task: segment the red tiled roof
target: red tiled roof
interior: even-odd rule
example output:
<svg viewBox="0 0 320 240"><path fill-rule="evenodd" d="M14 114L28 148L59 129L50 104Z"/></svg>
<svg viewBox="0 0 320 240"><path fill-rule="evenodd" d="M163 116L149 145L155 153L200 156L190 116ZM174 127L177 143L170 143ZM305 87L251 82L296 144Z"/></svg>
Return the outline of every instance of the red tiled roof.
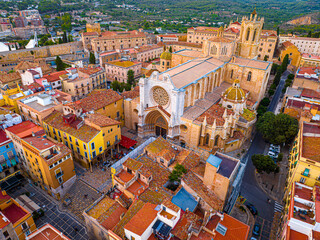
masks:
<svg viewBox="0 0 320 240"><path fill-rule="evenodd" d="M78 72L79 71L86 74L91 75L96 73L102 70L100 67L93 68L89 67L87 68L78 68Z"/></svg>
<svg viewBox="0 0 320 240"><path fill-rule="evenodd" d="M32 146L36 148L40 151L47 149L55 145L55 143L51 141L46 138L42 137L29 137L24 139L24 141L28 143Z"/></svg>
<svg viewBox="0 0 320 240"><path fill-rule="evenodd" d="M109 230L110 229L114 228L118 223L120 221L121 215L127 212L126 208L122 207L118 202L116 202L109 208L106 214L105 219L101 224L104 228Z"/></svg>
<svg viewBox="0 0 320 240"><path fill-rule="evenodd" d="M282 43L282 47L283 46L286 48L292 46L294 46L294 44L289 41L286 41Z"/></svg>
<svg viewBox="0 0 320 240"><path fill-rule="evenodd" d="M241 25L238 21L236 21L231 24Z"/></svg>
<svg viewBox="0 0 320 240"><path fill-rule="evenodd" d="M37 125L30 121L25 121L21 123L13 126L12 127L8 127L6 130L16 135L21 138L28 137L26 136L31 136L33 132L34 133L42 132L43 128Z"/></svg>
<svg viewBox="0 0 320 240"><path fill-rule="evenodd" d="M320 93L314 90L305 88L302 91L301 96L304 97L315 99L320 99Z"/></svg>
<svg viewBox="0 0 320 240"><path fill-rule="evenodd" d="M79 106L85 111L97 110L102 108L122 99L123 97L116 92L111 89L95 89L95 90L91 92L88 96L76 102L70 103L66 105L69 106L69 107L75 109L75 107L79 107Z"/></svg>
<svg viewBox="0 0 320 240"><path fill-rule="evenodd" d="M227 228L226 234L224 236L222 235L218 232L216 232L216 236L215 236L214 240L225 240L229 239L236 240L247 240L250 228L249 226L243 223L227 214L224 214L223 220L219 222L221 224Z"/></svg>
<svg viewBox="0 0 320 240"><path fill-rule="evenodd" d="M223 125L225 121L223 117L223 115L225 111L226 108L223 107L218 105L219 104L216 104L214 105L208 109L195 120L202 122L203 122L205 117L206 117L207 124L211 125L215 122L213 121L216 120L216 124L217 126L221 126ZM227 115L233 114L233 110L229 109L227 109Z"/></svg>
<svg viewBox="0 0 320 240"><path fill-rule="evenodd" d="M97 35L98 37L98 33L96 32L83 32L82 34L85 36L92 36Z"/></svg>
<svg viewBox="0 0 320 240"><path fill-rule="evenodd" d="M4 130L2 129L0 129L0 145L1 145L7 142L11 141L11 139L7 137L7 136Z"/></svg>
<svg viewBox="0 0 320 240"><path fill-rule="evenodd" d="M13 203L10 206L2 210L2 213L9 219L12 224L14 224L26 215L29 214L26 211L17 205Z"/></svg>
<svg viewBox="0 0 320 240"><path fill-rule="evenodd" d="M192 224L193 228L194 228L198 227L201 220L201 218L197 215L192 212L188 211L187 211L181 215L179 222L176 225L171 232L172 234L181 240L185 240L188 239L188 229Z"/></svg>
<svg viewBox="0 0 320 240"><path fill-rule="evenodd" d="M313 75L311 74L316 74L316 70L320 71L320 67L300 67L298 73L297 73L298 75L308 73L306 74Z"/></svg>
<svg viewBox="0 0 320 240"><path fill-rule="evenodd" d="M92 113L94 114L90 114L86 115L85 120L86 121L92 122L94 124L98 125L99 127L103 127L116 125L121 124L120 122L110 118L104 115L97 113Z"/></svg>
<svg viewBox="0 0 320 240"><path fill-rule="evenodd" d="M135 86L137 87L133 87L135 88L129 91L124 91L121 95L126 99L128 98L135 99L135 98L140 96L139 86Z"/></svg>
<svg viewBox="0 0 320 240"><path fill-rule="evenodd" d="M167 34L169 35L157 35L158 37L162 37L163 38L168 37L173 38L173 37L177 38L177 36L175 35L171 35Z"/></svg>
<svg viewBox="0 0 320 240"><path fill-rule="evenodd" d="M158 206L150 203L146 203L137 213L124 227L126 229L140 236L141 236L154 220L157 216L158 211L154 209Z"/></svg>
<svg viewBox="0 0 320 240"><path fill-rule="evenodd" d="M62 232L58 230L51 225L49 224L47 224L45 225L28 236L28 240L70 240L70 239L61 233Z"/></svg>
<svg viewBox="0 0 320 240"><path fill-rule="evenodd" d="M62 75L68 74L66 73L68 72L64 70L62 71L56 72L48 74L43 76L43 78L47 79L48 82L52 82L60 80L59 76L60 77Z"/></svg>

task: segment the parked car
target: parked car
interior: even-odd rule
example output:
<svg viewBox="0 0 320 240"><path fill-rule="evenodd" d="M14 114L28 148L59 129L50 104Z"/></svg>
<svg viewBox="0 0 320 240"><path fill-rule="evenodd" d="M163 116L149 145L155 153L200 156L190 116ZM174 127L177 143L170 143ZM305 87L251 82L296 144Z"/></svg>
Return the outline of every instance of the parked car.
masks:
<svg viewBox="0 0 320 240"><path fill-rule="evenodd" d="M250 240L257 240L257 238L253 237L251 237Z"/></svg>
<svg viewBox="0 0 320 240"><path fill-rule="evenodd" d="M276 152L280 152L280 145L276 145L270 144L270 148L273 148L271 149L278 151Z"/></svg>
<svg viewBox="0 0 320 240"><path fill-rule="evenodd" d="M260 234L261 229L261 225L259 224L255 224L253 228L253 232L252 232L254 236L259 236Z"/></svg>
<svg viewBox="0 0 320 240"><path fill-rule="evenodd" d="M258 214L257 210L251 203L247 203L245 204L246 206L249 210L254 216Z"/></svg>
<svg viewBox="0 0 320 240"><path fill-rule="evenodd" d="M271 151L269 151L268 153L268 157L269 156L273 158L276 158L278 154Z"/></svg>

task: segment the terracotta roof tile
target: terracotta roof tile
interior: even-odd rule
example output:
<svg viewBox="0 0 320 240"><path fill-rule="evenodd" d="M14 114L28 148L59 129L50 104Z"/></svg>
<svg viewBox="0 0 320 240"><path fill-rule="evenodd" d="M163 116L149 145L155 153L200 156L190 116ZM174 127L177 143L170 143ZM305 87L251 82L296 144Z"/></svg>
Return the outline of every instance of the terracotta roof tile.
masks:
<svg viewBox="0 0 320 240"><path fill-rule="evenodd" d="M173 235L181 240L185 240L188 239L188 230L191 224L193 228L199 228L202 223L202 219L197 215L192 212L188 211L187 211L181 216L179 221L171 232Z"/></svg>
<svg viewBox="0 0 320 240"><path fill-rule="evenodd" d="M185 183L187 185L200 196L203 200L204 201L211 206L214 210L221 211L223 206L223 201L221 200L208 188L203 183L192 171L188 171L188 173L184 175L182 179Z"/></svg>
<svg viewBox="0 0 320 240"><path fill-rule="evenodd" d="M111 89L95 89L95 90L91 92L88 96L80 100L66 105L67 106L74 109L79 108L79 106L85 111L97 110L109 105L122 99L123 97L116 92Z"/></svg>
<svg viewBox="0 0 320 240"><path fill-rule="evenodd" d="M60 76L67 74L67 71L58 71L60 72L56 72L45 75L43 75L43 78L47 79L48 82L52 82L60 80Z"/></svg>
<svg viewBox="0 0 320 240"><path fill-rule="evenodd" d="M91 114L87 114L85 118L85 122L88 121L93 123L99 126L99 127L103 127L117 125L121 124L120 122L110 118L104 115L97 113L93 113Z"/></svg>
<svg viewBox="0 0 320 240"><path fill-rule="evenodd" d="M102 69L100 67L94 68L89 67L87 68L78 68L78 71L81 72L90 76L91 75L101 71Z"/></svg>
<svg viewBox="0 0 320 240"><path fill-rule="evenodd" d="M216 235L214 239L215 240L225 240L229 239L236 240L247 240L248 238L250 227L247 225L234 218L227 214L224 214L223 219L223 220L219 222L221 224L227 228L226 234L224 236L220 234L220 233L216 231Z"/></svg>
<svg viewBox="0 0 320 240"><path fill-rule="evenodd" d="M14 72L12 73L0 73L0 81L3 85L4 84L14 81L19 80L21 80L21 77L19 73L18 72Z"/></svg>
<svg viewBox="0 0 320 240"><path fill-rule="evenodd" d="M125 98L123 99L131 98L129 99L134 99L140 96L140 93L139 86L135 86L137 87L133 87L135 88L129 91L124 91L121 95Z"/></svg>
<svg viewBox="0 0 320 240"><path fill-rule="evenodd" d="M123 163L123 167L124 166L134 171L135 171L139 170L142 166L143 165L142 163L131 158L129 158Z"/></svg>
<svg viewBox="0 0 320 240"><path fill-rule="evenodd" d="M124 226L140 211L145 204L144 202L140 200L136 200L130 207L123 217L112 230L113 232L123 239L125 238Z"/></svg>
<svg viewBox="0 0 320 240"><path fill-rule="evenodd" d="M77 129L65 123L63 119L63 114L58 111L54 111L49 115L42 121L57 129L65 132L85 142L88 142L96 136L99 132L98 130L85 124L79 129Z"/></svg>
<svg viewBox="0 0 320 240"><path fill-rule="evenodd" d="M224 125L225 119L224 121L223 115L226 109L226 108L223 107L217 104L215 104L198 117L196 120L200 122L203 122L205 117L206 117L207 124L211 125L215 122L213 121L216 120L216 124L217 126L221 126ZM229 115L234 113L233 110L229 109L227 109L227 113L228 117Z"/></svg>
<svg viewBox="0 0 320 240"><path fill-rule="evenodd" d="M140 236L141 236L154 220L157 216L158 211L154 209L158 206L150 203L146 203L135 215L124 227L126 229Z"/></svg>

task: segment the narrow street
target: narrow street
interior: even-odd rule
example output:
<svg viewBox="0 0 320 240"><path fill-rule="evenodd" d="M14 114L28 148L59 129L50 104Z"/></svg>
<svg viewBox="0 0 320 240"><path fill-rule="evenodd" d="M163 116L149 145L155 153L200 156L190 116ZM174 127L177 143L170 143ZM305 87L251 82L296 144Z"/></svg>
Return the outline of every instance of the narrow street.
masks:
<svg viewBox="0 0 320 240"><path fill-rule="evenodd" d="M246 156L241 160L244 162L248 161L246 168L241 187L241 195L254 205L258 211L258 215L259 223L263 223L262 226L262 230L261 239L269 239L270 229L274 214L275 203L272 199L271 203L268 203L269 196L261 189L256 180L255 175L255 168L251 160L251 156L254 154L263 154L268 144L262 138L261 134L257 133L254 138ZM274 112L278 103L287 77L289 73L286 71L282 76L279 85L269 106L268 111Z"/></svg>

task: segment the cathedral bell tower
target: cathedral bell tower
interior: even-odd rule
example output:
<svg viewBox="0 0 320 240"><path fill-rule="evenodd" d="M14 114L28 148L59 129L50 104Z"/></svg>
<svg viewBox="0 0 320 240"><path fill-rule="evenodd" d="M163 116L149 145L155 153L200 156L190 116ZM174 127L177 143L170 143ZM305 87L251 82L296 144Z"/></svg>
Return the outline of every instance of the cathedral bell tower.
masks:
<svg viewBox="0 0 320 240"><path fill-rule="evenodd" d="M264 22L264 18L257 17L257 13L255 8L254 11L250 14L250 18L246 17L243 17L242 20L240 33L239 50L239 56L244 58L248 58L252 59L257 58L261 32Z"/></svg>

